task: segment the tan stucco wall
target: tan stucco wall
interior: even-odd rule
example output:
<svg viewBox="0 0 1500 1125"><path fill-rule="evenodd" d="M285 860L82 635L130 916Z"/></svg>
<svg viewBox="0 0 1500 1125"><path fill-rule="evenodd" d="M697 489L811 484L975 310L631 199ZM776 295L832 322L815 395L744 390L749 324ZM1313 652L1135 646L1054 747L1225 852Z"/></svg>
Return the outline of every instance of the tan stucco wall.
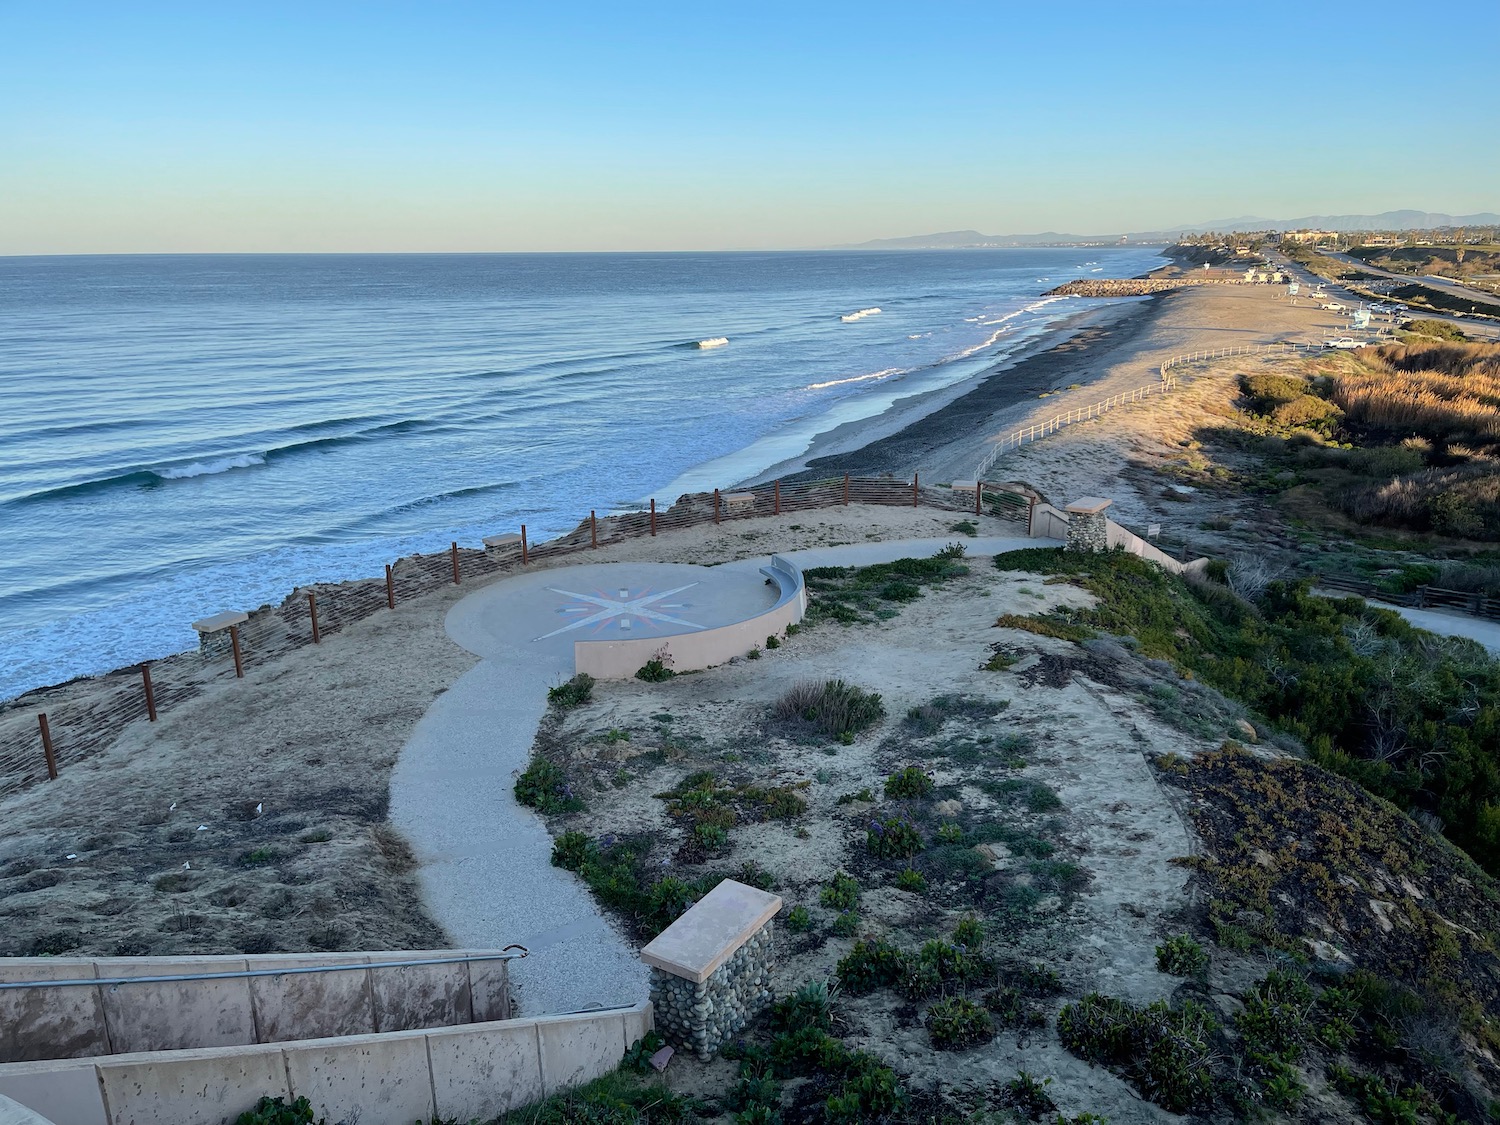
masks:
<svg viewBox="0 0 1500 1125"><path fill-rule="evenodd" d="M277 1042L328 1036L365 1034L490 1021L510 1015L507 962L492 961L199 981L0 990L0 1063ZM32 958L0 960L0 981L64 980L173 975L422 959L488 951L409 951L235 957L130 958L110 959Z"/></svg>
<svg viewBox="0 0 1500 1125"><path fill-rule="evenodd" d="M434 1118L484 1121L615 1069L628 1046L653 1027L651 1004L647 1003L598 1013L481 1023L468 1026L257 1045L145 1053L0 1065L0 1099L9 1098L57 1125L222 1125L252 1107L262 1096L309 1097L316 1118L360 1121L362 1125L405 1125Z"/></svg>
<svg viewBox="0 0 1500 1125"><path fill-rule="evenodd" d="M745 655L753 648L764 644L768 636L784 634L787 625L799 623L805 614L806 596L800 569L785 560L775 559L777 574L770 567L761 571L777 579L783 594L769 610L746 620L693 633L615 641L579 641L574 643L575 671L602 680L630 679L655 654L665 648L672 658L672 670L678 672L703 670Z"/></svg>

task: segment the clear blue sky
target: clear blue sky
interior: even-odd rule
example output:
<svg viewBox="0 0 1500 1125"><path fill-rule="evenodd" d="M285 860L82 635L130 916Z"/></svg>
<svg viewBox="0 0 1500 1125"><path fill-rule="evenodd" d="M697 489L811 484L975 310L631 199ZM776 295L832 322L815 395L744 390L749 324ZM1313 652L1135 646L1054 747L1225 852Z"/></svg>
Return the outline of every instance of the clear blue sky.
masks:
<svg viewBox="0 0 1500 1125"><path fill-rule="evenodd" d="M1369 3L882 3L464 3L71 3L66 0L0 0L0 253L195 251L680 249L814 246L949 229L1098 232L1156 228L1244 214L1279 217L1411 207L1457 213L1500 209L1500 1L1429 5Z"/></svg>

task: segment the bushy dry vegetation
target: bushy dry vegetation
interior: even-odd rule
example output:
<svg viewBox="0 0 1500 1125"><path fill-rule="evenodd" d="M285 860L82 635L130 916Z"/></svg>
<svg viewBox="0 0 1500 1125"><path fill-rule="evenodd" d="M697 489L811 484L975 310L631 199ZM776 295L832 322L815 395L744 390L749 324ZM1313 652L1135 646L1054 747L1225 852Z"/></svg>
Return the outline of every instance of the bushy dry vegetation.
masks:
<svg viewBox="0 0 1500 1125"><path fill-rule="evenodd" d="M1251 417L1251 429L1265 437L1260 452L1271 462L1288 459L1298 485L1313 485L1326 505L1363 524L1376 524L1417 533L1486 541L1500 540L1500 345L1429 339L1360 350L1357 356L1321 357L1288 372L1250 374L1240 377L1241 404Z"/></svg>
<svg viewBox="0 0 1500 1125"><path fill-rule="evenodd" d="M1352 426L1394 433L1404 436L1419 435L1448 442L1461 441L1495 442L1500 439L1500 347L1484 344L1422 343L1383 346L1363 355L1363 370L1338 377L1331 398Z"/></svg>

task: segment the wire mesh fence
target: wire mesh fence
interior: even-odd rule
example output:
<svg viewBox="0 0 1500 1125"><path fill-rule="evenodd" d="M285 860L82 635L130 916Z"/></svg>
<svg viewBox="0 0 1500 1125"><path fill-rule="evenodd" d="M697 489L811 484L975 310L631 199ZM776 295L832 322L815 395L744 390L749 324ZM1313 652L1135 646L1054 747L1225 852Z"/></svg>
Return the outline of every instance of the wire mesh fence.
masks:
<svg viewBox="0 0 1500 1125"><path fill-rule="evenodd" d="M485 579L628 540L686 529L843 505L919 506L958 512L977 511L981 500L991 514L1014 520L1026 519L1028 500L999 484L984 484L978 494L921 484L919 479L843 477L817 481L773 482L742 489L685 495L663 510L653 502L643 509L590 515L565 534L531 545L523 525L515 539L482 550L452 544L447 551L403 557L391 564L387 576L300 587L280 602L250 611L235 637L247 672L379 613L452 584ZM174 708L202 694L209 687L237 674L226 645L205 645L198 649L90 678L88 691L75 690L76 681L29 692L0 707L0 797L20 791L102 751L115 741L127 725Z"/></svg>

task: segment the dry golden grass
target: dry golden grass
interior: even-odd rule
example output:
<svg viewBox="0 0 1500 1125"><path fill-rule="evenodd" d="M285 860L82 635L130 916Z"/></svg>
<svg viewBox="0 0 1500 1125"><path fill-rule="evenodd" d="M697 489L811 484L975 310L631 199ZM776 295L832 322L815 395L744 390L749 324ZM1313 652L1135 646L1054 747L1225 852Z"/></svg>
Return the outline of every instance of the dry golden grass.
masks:
<svg viewBox="0 0 1500 1125"><path fill-rule="evenodd" d="M1486 443L1500 440L1500 345L1439 343L1412 345L1390 345L1373 350L1359 371L1342 373L1337 377L1331 398L1352 425L1423 435L1440 440L1465 440Z"/></svg>

